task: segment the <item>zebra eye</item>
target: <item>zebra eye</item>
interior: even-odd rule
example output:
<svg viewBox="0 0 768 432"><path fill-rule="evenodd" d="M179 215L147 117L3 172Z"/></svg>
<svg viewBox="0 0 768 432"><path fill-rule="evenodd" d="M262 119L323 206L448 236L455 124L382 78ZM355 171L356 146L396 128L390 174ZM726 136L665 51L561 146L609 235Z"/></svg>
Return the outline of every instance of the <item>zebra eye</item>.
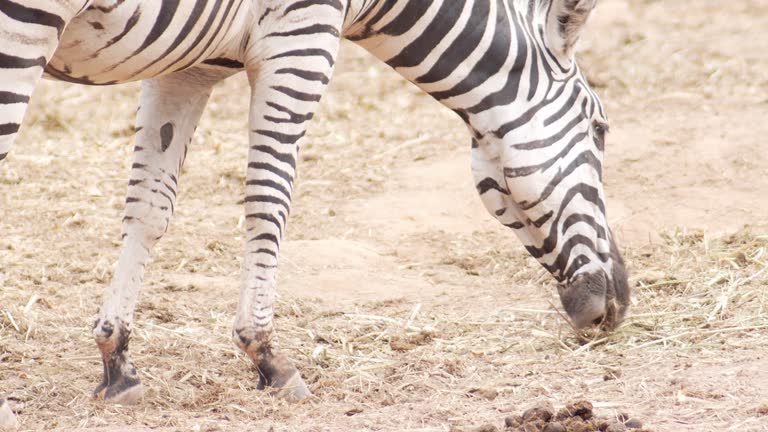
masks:
<svg viewBox="0 0 768 432"><path fill-rule="evenodd" d="M608 125L601 122L595 121L593 124L593 128L595 144L600 151L604 150L605 136L608 131Z"/></svg>

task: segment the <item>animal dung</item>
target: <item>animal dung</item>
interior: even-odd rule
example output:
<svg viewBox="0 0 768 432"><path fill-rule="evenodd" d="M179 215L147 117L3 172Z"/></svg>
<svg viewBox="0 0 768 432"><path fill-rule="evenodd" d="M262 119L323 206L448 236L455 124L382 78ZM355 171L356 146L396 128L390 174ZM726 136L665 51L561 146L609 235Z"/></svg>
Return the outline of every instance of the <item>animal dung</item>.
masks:
<svg viewBox="0 0 768 432"><path fill-rule="evenodd" d="M567 403L562 409L556 410L551 402L546 401L537 403L525 410L522 414L505 417L503 428L498 428L494 425L488 424L468 429L453 428L450 432L479 432L494 431L517 432L652 432L648 429L643 429L642 423L626 414L622 413L614 417L606 417L596 416L593 411L593 405L587 400L577 400Z"/></svg>

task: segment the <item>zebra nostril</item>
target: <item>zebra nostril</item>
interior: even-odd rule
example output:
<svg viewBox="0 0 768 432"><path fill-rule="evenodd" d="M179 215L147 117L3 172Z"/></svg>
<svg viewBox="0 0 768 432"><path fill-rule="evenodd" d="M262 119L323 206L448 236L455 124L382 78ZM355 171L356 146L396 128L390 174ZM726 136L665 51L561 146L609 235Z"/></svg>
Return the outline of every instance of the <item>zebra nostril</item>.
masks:
<svg viewBox="0 0 768 432"><path fill-rule="evenodd" d="M604 323L605 319L605 315L601 315L593 320L592 323L593 326L596 327L600 326Z"/></svg>

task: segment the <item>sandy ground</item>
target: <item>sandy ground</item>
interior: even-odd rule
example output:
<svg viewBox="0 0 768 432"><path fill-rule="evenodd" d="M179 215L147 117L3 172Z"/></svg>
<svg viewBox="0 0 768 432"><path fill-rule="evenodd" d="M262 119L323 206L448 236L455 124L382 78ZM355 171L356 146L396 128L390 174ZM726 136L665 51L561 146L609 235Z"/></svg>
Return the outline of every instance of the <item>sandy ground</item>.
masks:
<svg viewBox="0 0 768 432"><path fill-rule="evenodd" d="M552 280L482 208L469 175L469 138L459 119L351 44L346 47L331 89L304 143L297 196L282 260L278 325L284 345L296 360L317 398L298 406L288 406L255 390L256 376L228 338L237 300L244 170L247 150L245 80L238 76L217 87L188 157L175 217L150 266L137 317L132 351L149 392L138 407L109 406L89 399L102 371L88 328L117 257L137 85L94 89L47 82L40 86L16 148L0 170L0 391L9 396L25 429L331 431L344 430L430 431L467 430L489 423L502 427L504 418L544 399L560 406L576 398L590 399L604 416L627 412L655 431L768 431L768 273L768 86L768 4L761 0L679 2L675 0L602 0L581 46L580 61L607 106L611 122L605 173L609 214L628 260L636 293L632 318L612 336L586 342L578 340L554 309L558 302Z"/></svg>

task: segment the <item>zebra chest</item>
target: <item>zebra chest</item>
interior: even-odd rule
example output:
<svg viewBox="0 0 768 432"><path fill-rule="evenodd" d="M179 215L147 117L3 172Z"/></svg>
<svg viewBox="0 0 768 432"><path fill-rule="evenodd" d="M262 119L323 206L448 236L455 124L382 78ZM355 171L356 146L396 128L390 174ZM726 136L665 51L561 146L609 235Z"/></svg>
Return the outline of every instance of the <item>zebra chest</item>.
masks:
<svg viewBox="0 0 768 432"><path fill-rule="evenodd" d="M231 46L237 46L246 13L242 0L181 2L169 1L121 0L108 7L97 2L72 20L62 35L60 43L45 71L49 78L86 84L104 85L146 79L189 68L217 55L232 51Z"/></svg>

